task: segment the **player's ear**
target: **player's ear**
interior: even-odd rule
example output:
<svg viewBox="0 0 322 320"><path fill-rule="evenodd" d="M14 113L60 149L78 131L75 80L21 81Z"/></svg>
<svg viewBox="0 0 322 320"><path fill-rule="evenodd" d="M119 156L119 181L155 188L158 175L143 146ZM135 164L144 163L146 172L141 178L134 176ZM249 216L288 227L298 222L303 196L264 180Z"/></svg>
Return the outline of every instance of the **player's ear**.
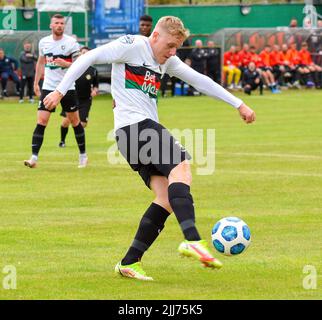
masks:
<svg viewBox="0 0 322 320"><path fill-rule="evenodd" d="M160 35L161 34L157 31L153 31L151 37L152 35L152 39L155 43L157 41Z"/></svg>

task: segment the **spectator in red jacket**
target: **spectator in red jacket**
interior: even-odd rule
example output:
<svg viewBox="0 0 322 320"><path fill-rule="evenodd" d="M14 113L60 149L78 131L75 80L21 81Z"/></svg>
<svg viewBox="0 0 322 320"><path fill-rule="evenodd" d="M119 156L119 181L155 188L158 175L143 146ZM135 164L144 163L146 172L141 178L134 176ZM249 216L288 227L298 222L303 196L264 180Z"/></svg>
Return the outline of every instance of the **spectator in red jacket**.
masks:
<svg viewBox="0 0 322 320"><path fill-rule="evenodd" d="M241 70L243 71L248 68L248 65L251 60L251 54L249 50L249 46L246 42L243 46L242 50L237 54L239 54L240 66Z"/></svg>
<svg viewBox="0 0 322 320"><path fill-rule="evenodd" d="M229 51L225 52L224 55L224 62L223 71L226 78L226 82L228 89L239 88L239 83L241 76L241 71L239 68L240 65L239 54L238 54L235 46L231 46Z"/></svg>
<svg viewBox="0 0 322 320"><path fill-rule="evenodd" d="M277 83L276 83L271 64L271 49L269 45L266 45L264 49L259 55L261 57L263 65L261 68L263 77L266 84L270 89L273 93L280 93L280 92L277 88Z"/></svg>
<svg viewBox="0 0 322 320"><path fill-rule="evenodd" d="M272 50L270 53L270 62L273 72L273 73L278 84L283 85L283 81L285 70L285 68L282 61L283 60L283 56L281 51L279 45L276 44L272 46Z"/></svg>
<svg viewBox="0 0 322 320"><path fill-rule="evenodd" d="M312 59L311 54L308 50L308 46L306 42L303 42L301 46L301 50L299 52L301 63L300 64L302 68L304 68L309 77L307 85L309 86L313 86L314 85L318 88L322 87L321 86L321 80L322 68L318 65L315 64ZM314 78L314 83L312 83L312 78Z"/></svg>

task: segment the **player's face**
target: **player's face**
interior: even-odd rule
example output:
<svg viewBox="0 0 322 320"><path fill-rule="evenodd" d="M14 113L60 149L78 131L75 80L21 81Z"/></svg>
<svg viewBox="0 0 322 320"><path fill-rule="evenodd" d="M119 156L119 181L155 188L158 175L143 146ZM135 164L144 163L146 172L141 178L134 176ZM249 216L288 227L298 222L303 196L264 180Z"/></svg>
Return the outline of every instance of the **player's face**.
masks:
<svg viewBox="0 0 322 320"><path fill-rule="evenodd" d="M152 49L154 56L156 60L159 64L163 64L171 57L176 55L177 49L181 47L184 40L183 37L179 37L168 34L164 32L162 34L156 31L154 31L152 35L151 44Z"/></svg>
<svg viewBox="0 0 322 320"><path fill-rule="evenodd" d="M64 33L65 23L64 19L52 18L50 26L51 29L53 34L57 35L55 36L60 36Z"/></svg>
<svg viewBox="0 0 322 320"><path fill-rule="evenodd" d="M152 27L152 22L148 21L142 21L144 20L140 21L139 28L140 34L147 37L150 36Z"/></svg>
<svg viewBox="0 0 322 320"><path fill-rule="evenodd" d="M0 50L0 59L2 60L4 57L4 51L2 50Z"/></svg>

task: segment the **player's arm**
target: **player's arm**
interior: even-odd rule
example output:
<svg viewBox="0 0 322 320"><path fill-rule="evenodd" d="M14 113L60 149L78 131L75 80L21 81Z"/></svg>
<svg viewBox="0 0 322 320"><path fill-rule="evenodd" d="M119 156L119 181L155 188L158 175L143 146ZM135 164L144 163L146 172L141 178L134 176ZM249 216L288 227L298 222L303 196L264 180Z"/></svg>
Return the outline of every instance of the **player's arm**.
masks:
<svg viewBox="0 0 322 320"><path fill-rule="evenodd" d="M181 62L179 58L173 57L167 68L167 73L180 79L189 84L195 88L200 92L212 97L222 100L231 105L238 110L240 115L245 122L248 123L255 121L255 112L250 108L241 100L233 95L208 77L194 70L185 64Z"/></svg>
<svg viewBox="0 0 322 320"><path fill-rule="evenodd" d="M46 60L45 56L39 56L37 61L35 70L34 87L34 91L35 93L39 98L40 94L39 82L44 73L44 68L46 61Z"/></svg>
<svg viewBox="0 0 322 320"><path fill-rule="evenodd" d="M107 44L89 51L83 55L82 55L71 65L60 84L58 86L55 91L46 96L44 103L47 109L51 110L51 109L55 108L71 86L91 65L98 64L104 64L116 62L121 61L124 54L129 47L124 48L125 45L120 42L116 40Z"/></svg>

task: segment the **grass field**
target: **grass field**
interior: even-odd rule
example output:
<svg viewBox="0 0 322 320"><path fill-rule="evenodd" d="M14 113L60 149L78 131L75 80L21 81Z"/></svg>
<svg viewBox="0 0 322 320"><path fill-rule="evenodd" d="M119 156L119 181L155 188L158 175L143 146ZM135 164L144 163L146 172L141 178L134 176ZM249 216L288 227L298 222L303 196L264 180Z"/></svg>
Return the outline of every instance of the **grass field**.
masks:
<svg viewBox="0 0 322 320"><path fill-rule="evenodd" d="M250 299L322 299L322 127L321 122L322 90L284 92L279 95L266 94L262 96L241 97L257 112L257 122L253 125L245 125L232 107L206 97L174 98L161 99L159 105L160 121L169 128L216 128L216 172L208 177L194 174L192 190L195 202L197 224L202 235L210 242L211 228L216 221L225 216L239 216L247 222L252 231L252 243L245 253L235 257L220 257L225 266L219 271L204 270L198 263L178 257L177 246L183 239L174 215L170 217L164 230L157 241L144 257L144 269L156 280L150 284L120 278L114 274L114 266L122 257L132 240L140 217L152 199L152 195L137 175L125 165L114 165L107 162L107 150L113 143L107 140L107 133L114 127L110 96L98 97L94 102L87 134L88 155L90 160L88 168L81 170L77 168L77 149L71 129L64 149L58 149L60 117L56 111L47 129L38 169L31 170L24 167L22 161L30 156L31 135L36 121L36 106L0 101L1 126L0 135L0 299ZM6 290L1 287L6 274L1 272L8 265L16 266L17 273L17 290ZM313 266L317 272L316 289L304 289L303 282L308 274L303 272L305 265Z"/></svg>

